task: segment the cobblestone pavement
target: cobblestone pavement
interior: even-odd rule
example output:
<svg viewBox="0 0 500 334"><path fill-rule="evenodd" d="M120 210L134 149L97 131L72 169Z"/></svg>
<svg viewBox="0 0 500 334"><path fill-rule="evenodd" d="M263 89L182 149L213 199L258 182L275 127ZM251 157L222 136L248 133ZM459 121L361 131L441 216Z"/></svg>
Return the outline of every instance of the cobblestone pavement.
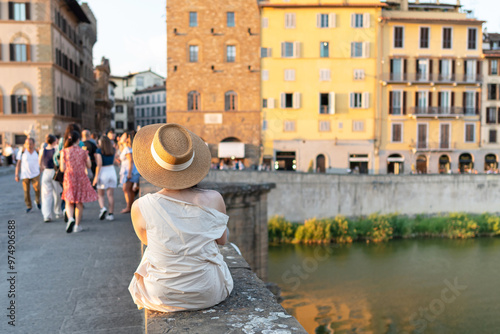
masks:
<svg viewBox="0 0 500 334"><path fill-rule="evenodd" d="M98 220L99 207L97 202L85 204L82 225L86 230L80 233L66 234L63 219L44 224L40 210L35 207L29 214L25 213L22 184L15 182L13 173L0 173L0 333L41 333L109 333L132 334L144 332L143 312L136 309L128 291L128 285L140 260L140 243L133 230L129 215L118 214L125 205L122 189L115 190L116 204L115 215L116 221ZM8 234L9 226L15 226L15 268L10 271L8 263ZM15 327L8 325L9 319L11 301L15 301ZM15 290L15 298L8 298L10 290ZM9 220L15 220L15 224L8 224ZM15 280L7 281L11 276L15 276ZM18 274L11 275L12 270Z"/></svg>

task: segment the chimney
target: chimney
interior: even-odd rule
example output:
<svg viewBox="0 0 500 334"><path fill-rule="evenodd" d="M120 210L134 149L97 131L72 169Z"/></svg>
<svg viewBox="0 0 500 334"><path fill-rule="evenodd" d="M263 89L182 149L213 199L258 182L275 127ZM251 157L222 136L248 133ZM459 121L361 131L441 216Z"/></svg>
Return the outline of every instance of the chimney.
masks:
<svg viewBox="0 0 500 334"><path fill-rule="evenodd" d="M408 4L408 0L401 0L401 11L408 11L409 6Z"/></svg>

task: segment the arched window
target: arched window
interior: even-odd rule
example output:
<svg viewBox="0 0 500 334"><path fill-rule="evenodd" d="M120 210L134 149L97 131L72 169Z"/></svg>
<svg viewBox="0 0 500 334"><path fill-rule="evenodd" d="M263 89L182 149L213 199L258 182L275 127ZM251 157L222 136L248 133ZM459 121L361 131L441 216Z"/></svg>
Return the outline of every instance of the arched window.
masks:
<svg viewBox="0 0 500 334"><path fill-rule="evenodd" d="M190 91L188 94L188 109L189 111L196 110L200 110L199 106L200 100L200 94L196 91Z"/></svg>
<svg viewBox="0 0 500 334"><path fill-rule="evenodd" d="M25 84L21 83L16 85L12 91L11 100L11 114L24 114L28 113L29 114L33 113L32 106L32 96L31 91Z"/></svg>
<svg viewBox="0 0 500 334"><path fill-rule="evenodd" d="M225 93L225 111L233 111L237 110L237 96L236 92L232 91L229 91Z"/></svg>
<svg viewBox="0 0 500 334"><path fill-rule="evenodd" d="M10 55L9 60L11 61L22 62L31 61L31 53L30 42L28 38L25 34L20 32L14 35L11 39L9 46L9 53Z"/></svg>

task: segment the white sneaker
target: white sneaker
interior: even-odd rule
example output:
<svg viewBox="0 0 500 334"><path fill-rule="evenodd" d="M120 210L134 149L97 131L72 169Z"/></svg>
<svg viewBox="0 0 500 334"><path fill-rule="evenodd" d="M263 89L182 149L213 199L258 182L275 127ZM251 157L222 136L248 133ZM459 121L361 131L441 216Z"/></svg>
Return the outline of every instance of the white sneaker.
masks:
<svg viewBox="0 0 500 334"><path fill-rule="evenodd" d="M110 221L114 221L115 219L113 214L111 213L107 215L106 220Z"/></svg>
<svg viewBox="0 0 500 334"><path fill-rule="evenodd" d="M76 225L73 230L73 234L74 233L82 232L84 230L80 225Z"/></svg>
<svg viewBox="0 0 500 334"><path fill-rule="evenodd" d="M99 219L102 220L104 220L106 216L107 211L106 207L103 207L100 211L99 215Z"/></svg>

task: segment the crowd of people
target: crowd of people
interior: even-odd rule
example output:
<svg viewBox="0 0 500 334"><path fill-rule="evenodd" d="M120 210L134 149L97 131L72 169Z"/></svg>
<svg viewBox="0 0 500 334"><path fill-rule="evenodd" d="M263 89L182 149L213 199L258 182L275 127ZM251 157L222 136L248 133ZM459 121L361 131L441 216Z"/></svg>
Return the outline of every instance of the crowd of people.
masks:
<svg viewBox="0 0 500 334"><path fill-rule="evenodd" d="M114 214L115 205L114 190L118 185L118 179L122 185L127 206L120 213L129 213L139 189L139 174L133 161L132 148L135 132L127 132L117 138L113 129L103 136L88 130L81 130L78 124L69 124L63 136L59 138L52 134L48 134L38 150L34 139L28 136L24 145L17 153L11 152L9 162L16 163L15 182L22 182L27 213L33 210L33 203L31 197L31 187L35 194L35 202L43 217L43 221L47 223L64 217L67 233L76 233L82 231L81 221L85 203L98 201L100 208L98 219L111 221L115 219ZM118 178L115 166L121 166Z"/></svg>

